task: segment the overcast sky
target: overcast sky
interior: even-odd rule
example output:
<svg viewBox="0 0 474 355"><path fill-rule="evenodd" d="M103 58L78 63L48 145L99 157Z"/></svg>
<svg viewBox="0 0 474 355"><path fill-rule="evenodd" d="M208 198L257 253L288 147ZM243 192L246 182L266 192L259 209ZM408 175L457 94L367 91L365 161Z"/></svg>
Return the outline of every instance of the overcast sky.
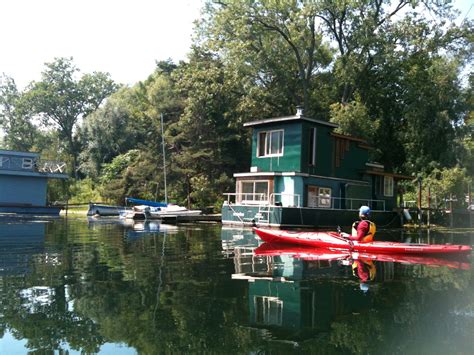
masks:
<svg viewBox="0 0 474 355"><path fill-rule="evenodd" d="M73 57L75 63L82 73L97 71L109 72L116 82L132 85L141 80L145 80L154 70L156 61L171 58L176 62L186 58L192 41L193 21L199 18L203 0L0 0L0 35L1 41L0 64L0 73L12 77L21 89L33 80L40 80L41 73L44 69L44 63L53 61L55 57ZM469 11L469 17L473 18L472 0L455 0L456 6L462 10L462 19Z"/></svg>

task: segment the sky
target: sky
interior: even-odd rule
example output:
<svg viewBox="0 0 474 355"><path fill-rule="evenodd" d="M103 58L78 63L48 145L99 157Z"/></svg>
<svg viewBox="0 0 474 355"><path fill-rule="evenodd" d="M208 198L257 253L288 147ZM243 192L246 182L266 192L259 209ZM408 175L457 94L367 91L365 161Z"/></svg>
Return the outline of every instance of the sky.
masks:
<svg viewBox="0 0 474 355"><path fill-rule="evenodd" d="M99 71L110 73L113 80L122 84L132 85L139 81L144 80L154 71L156 62L170 58L174 61L185 60L192 42L193 22L198 19L204 0L0 0L0 73L13 78L20 90L32 81L41 79L41 73L45 68L44 64L58 57L73 57L74 64L84 73ZM468 17L473 18L474 11L471 0L455 0L455 6L462 11L460 18Z"/></svg>
<svg viewBox="0 0 474 355"><path fill-rule="evenodd" d="M145 79L154 71L156 61L170 58L177 62L185 59L192 43L193 23L199 16L204 0L0 0L0 73L13 78L19 88L23 88L31 81L41 79L41 73L45 68L44 63L51 62L58 57L73 57L73 61L82 73L91 73L95 71L109 72L114 81L130 85Z"/></svg>

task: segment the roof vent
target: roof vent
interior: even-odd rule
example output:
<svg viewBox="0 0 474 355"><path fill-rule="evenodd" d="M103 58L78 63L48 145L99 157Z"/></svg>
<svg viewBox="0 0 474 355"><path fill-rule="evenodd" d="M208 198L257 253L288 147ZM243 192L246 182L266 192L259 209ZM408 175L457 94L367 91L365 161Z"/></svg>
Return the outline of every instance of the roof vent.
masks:
<svg viewBox="0 0 474 355"><path fill-rule="evenodd" d="M296 109L296 116L301 117L303 116L303 107L301 106L297 106Z"/></svg>

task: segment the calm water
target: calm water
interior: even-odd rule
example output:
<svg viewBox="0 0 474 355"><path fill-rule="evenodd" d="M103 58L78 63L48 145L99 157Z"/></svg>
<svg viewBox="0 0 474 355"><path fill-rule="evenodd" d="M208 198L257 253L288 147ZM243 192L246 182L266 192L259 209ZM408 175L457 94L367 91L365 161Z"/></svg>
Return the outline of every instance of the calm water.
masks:
<svg viewBox="0 0 474 355"><path fill-rule="evenodd" d="M293 259L294 250L257 249L258 241L251 231L225 228L216 225L166 226L153 223L125 225L113 220L58 219L29 221L0 220L0 328L0 354L47 353L75 353L130 354L187 353L266 354L293 353L343 354L472 354L474 347L474 280L470 260L434 260L425 258L400 262L359 260L370 266L374 280L366 283L353 275L351 266L355 261L339 256L330 256L301 254ZM378 231L378 239L465 244L473 245L474 231L425 232Z"/></svg>

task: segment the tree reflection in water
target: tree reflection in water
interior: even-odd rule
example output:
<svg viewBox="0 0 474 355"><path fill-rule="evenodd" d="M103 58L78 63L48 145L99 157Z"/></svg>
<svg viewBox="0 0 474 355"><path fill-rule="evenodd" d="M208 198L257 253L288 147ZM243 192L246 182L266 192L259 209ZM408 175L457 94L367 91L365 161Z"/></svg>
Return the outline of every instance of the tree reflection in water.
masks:
<svg viewBox="0 0 474 355"><path fill-rule="evenodd" d="M462 353L472 348L474 296L471 270L376 261L376 275L367 293L362 292L349 264L345 266L341 260L306 260L285 256L256 255L257 240L250 231L235 231L210 225L190 226L168 229L157 226L125 226L115 221L60 220L43 223L2 224L0 230L1 269L2 285L0 292L2 306L1 323L2 334L11 334L30 351L45 352L71 350L88 353L104 352L104 348L142 353L179 352L234 353L299 351L325 353L423 352L440 353L444 351Z"/></svg>

